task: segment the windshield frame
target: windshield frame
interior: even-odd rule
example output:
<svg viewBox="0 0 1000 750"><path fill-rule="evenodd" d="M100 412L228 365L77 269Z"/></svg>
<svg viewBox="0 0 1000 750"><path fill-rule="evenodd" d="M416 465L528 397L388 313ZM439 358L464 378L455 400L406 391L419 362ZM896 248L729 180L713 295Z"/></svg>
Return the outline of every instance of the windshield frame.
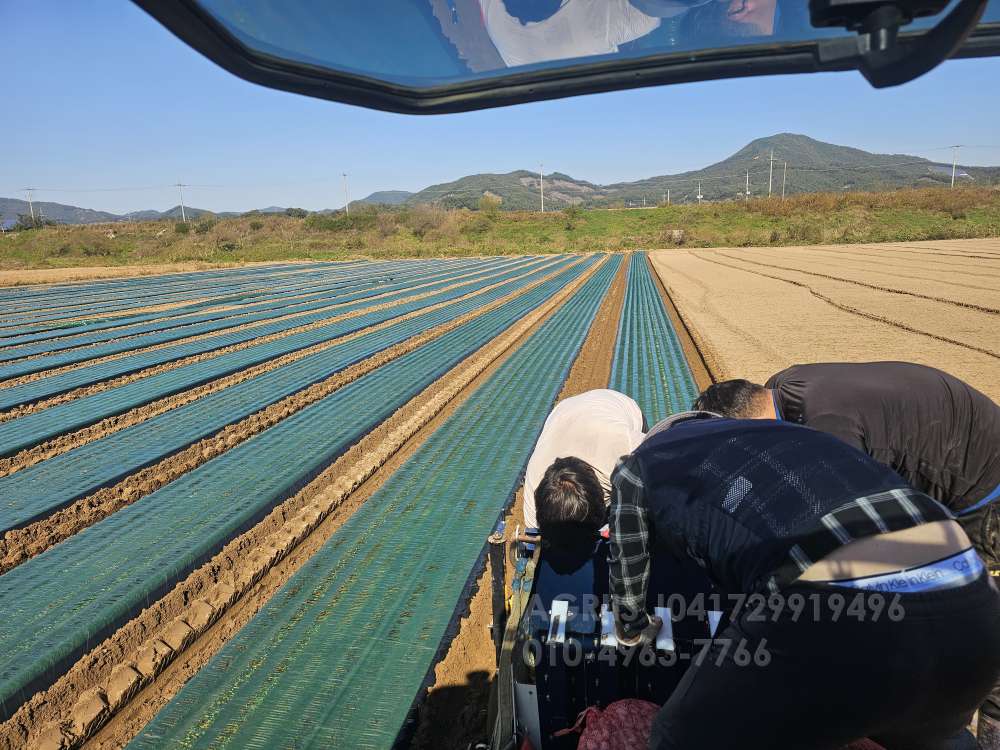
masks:
<svg viewBox="0 0 1000 750"><path fill-rule="evenodd" d="M690 50L570 63L565 66L487 74L464 81L423 87L410 86L281 57L248 47L194 0L132 0L176 36L209 59L240 78L267 87L367 108L406 114L438 114L462 112L586 94L699 81L770 75L857 70L860 57L851 54L856 39L845 32L844 37L790 42L763 43L702 50ZM951 59L1000 56L1000 21L978 25ZM900 33L900 40L920 38L922 31ZM831 43L842 53L828 56Z"/></svg>

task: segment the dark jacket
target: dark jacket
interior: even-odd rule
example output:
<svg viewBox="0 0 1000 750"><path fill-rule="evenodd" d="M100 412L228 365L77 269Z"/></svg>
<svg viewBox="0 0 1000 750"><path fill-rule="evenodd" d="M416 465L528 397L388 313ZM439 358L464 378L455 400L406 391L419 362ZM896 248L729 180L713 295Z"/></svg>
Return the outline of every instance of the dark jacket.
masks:
<svg viewBox="0 0 1000 750"><path fill-rule="evenodd" d="M630 607L643 601L644 555L657 546L700 562L715 585L724 593L774 591L796 578L812 564L851 541L950 517L940 504L907 486L898 474L833 437L815 430L773 421L693 418L651 435L616 469L611 513L612 589Z"/></svg>
<svg viewBox="0 0 1000 750"><path fill-rule="evenodd" d="M1000 487L1000 407L982 393L947 373L926 366L901 362L878 362L870 363L834 363L795 365L775 375L765 385L776 392L775 404L782 419L828 432L894 469L915 488L936 499L957 514L969 510Z"/></svg>

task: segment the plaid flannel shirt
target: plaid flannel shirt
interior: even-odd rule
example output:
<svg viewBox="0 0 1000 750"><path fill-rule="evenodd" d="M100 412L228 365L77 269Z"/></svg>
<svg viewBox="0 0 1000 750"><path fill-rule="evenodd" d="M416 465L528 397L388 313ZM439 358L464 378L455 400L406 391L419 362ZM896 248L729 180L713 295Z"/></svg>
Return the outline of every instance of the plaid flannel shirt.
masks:
<svg viewBox="0 0 1000 750"><path fill-rule="evenodd" d="M650 567L648 511L645 504L643 484L636 459L630 456L619 462L612 477L612 497L610 511L610 544L609 561L612 602L618 636L631 641L649 624L649 618L645 609Z"/></svg>
<svg viewBox="0 0 1000 750"><path fill-rule="evenodd" d="M949 511L931 498L903 484L900 479L900 487L863 494L818 516L795 532L796 543L790 544L783 560L777 560L772 570L756 571L765 577L756 581L747 580L733 584L745 586L743 593L753 593L757 590L775 592L798 577L804 570L836 549L857 540L930 522L954 518ZM647 496L637 455L633 454L622 459L612 475L611 484L609 573L612 604L618 637L628 641L635 639L649 623L646 605L651 563L651 521ZM728 511L735 510L726 506L733 496L732 488L747 483L739 474L729 480L730 491L718 495L725 498L721 509ZM808 498L804 495L795 505L804 505ZM792 483L790 497L797 496ZM715 550L716 554L724 555L726 550ZM693 554L689 545L686 553Z"/></svg>

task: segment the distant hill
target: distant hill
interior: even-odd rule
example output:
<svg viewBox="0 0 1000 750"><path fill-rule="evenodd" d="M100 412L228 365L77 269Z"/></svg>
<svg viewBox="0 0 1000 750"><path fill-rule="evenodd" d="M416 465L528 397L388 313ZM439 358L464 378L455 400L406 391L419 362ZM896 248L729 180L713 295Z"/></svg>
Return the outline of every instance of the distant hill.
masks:
<svg viewBox="0 0 1000 750"><path fill-rule="evenodd" d="M562 208L570 205L595 206L654 204L664 200L669 189L671 202L692 202L697 200L699 179L704 200L742 198L746 187L746 170L750 170L751 196L767 195L770 153L774 151L773 191L780 195L784 164L788 164L786 190L788 194L823 191L869 190L888 190L906 187L946 186L950 184L952 164L906 155L876 154L853 148L821 142L803 135L785 133L753 141L728 158L704 168L679 174L655 176L639 181L600 185L559 173L545 174L545 207ZM500 198L504 209L537 209L539 205L539 173L522 170L504 174L477 174L427 188L410 197L408 203L434 203L450 207L475 207L487 191ZM1000 184L1000 167L961 166L957 178L966 184Z"/></svg>
<svg viewBox="0 0 1000 750"><path fill-rule="evenodd" d="M40 215L59 223L69 223L73 224L115 221L119 218L115 214L44 201L34 201L33 205L36 216ZM16 221L20 214L29 215L30 211L28 202L24 200L5 198L0 198L0 222Z"/></svg>
<svg viewBox="0 0 1000 750"><path fill-rule="evenodd" d="M751 196L766 196L768 191L769 159L772 149L774 154L773 192L780 195L785 162L788 162L786 194L828 191L875 191L914 187L949 186L951 178L951 165L908 155L871 153L859 149L821 142L803 135L785 133L753 141L728 158L701 170L607 186L618 191L620 199L635 201L663 194L667 189L671 189L671 199L680 202L697 201L698 180L702 180L702 195L707 200L742 198L746 188L746 170L750 170ZM958 171L958 180L967 184L991 185L1000 182L1000 167L981 167L961 166Z"/></svg>
<svg viewBox="0 0 1000 750"><path fill-rule="evenodd" d="M130 213L120 216L116 216L114 220L125 219L149 221L164 220L181 220L182 214L181 207L178 205L165 211L148 210ZM184 206L184 216L189 220L197 219L206 215L210 215L224 218L239 216L239 212L214 212L194 207Z"/></svg>
<svg viewBox="0 0 1000 750"><path fill-rule="evenodd" d="M406 203L433 203L453 208L459 207L476 208L481 198L487 193L500 198L501 208L509 210L539 209L539 173L522 170L504 174L479 174L467 176L452 182L430 186L410 197ZM594 204L608 197L606 191L600 186L559 173L554 173L545 176L545 191L547 204L557 208L569 205Z"/></svg>
<svg viewBox="0 0 1000 750"><path fill-rule="evenodd" d="M395 190L390 190L386 191L378 191L371 194L363 199L351 202L355 203L379 205L399 205L404 203L415 194L407 191Z"/></svg>
<svg viewBox="0 0 1000 750"><path fill-rule="evenodd" d="M821 142L800 134L784 133L755 140L725 159L699 170L656 176L637 181L600 185L557 172L544 175L545 208L560 209L573 205L595 207L653 205L666 199L668 190L672 203L696 202L700 183L703 200L739 199L744 196L749 169L751 196L768 195L769 157L773 151L772 193L780 195L784 176L787 194L823 191L878 191L910 187L949 186L951 179L951 164L903 154L876 154L854 148ZM539 173L520 170L502 174L484 173L465 176L454 181L430 186L416 193L394 190L376 192L351 204L405 205L435 204L451 208L477 208L483 195L498 197L504 210L533 210L539 207ZM88 223L126 220L178 220L182 217L179 205L165 211L148 210L122 215L48 202L34 202L37 211L59 223ZM960 166L956 178L963 184L1000 185L1000 167ZM28 204L24 200L0 198L0 223L16 220L18 214L28 214ZM196 219L213 212L185 206L187 219ZM270 206L256 211L260 213L284 213L284 207ZM212 214L219 217L240 216L233 211ZM316 213L336 213L341 209L327 209Z"/></svg>

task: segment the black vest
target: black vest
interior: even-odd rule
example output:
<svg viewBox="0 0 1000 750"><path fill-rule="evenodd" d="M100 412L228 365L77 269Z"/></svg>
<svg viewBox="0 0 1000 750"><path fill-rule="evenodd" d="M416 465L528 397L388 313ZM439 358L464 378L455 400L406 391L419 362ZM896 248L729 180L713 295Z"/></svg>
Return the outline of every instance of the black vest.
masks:
<svg viewBox="0 0 1000 750"><path fill-rule="evenodd" d="M849 541L952 517L940 504L908 487L898 474L830 435L804 427L775 421L706 418L685 420L649 437L635 452L644 485L653 546L690 556L703 566L715 585L725 593L771 592L798 577L806 567Z"/></svg>

